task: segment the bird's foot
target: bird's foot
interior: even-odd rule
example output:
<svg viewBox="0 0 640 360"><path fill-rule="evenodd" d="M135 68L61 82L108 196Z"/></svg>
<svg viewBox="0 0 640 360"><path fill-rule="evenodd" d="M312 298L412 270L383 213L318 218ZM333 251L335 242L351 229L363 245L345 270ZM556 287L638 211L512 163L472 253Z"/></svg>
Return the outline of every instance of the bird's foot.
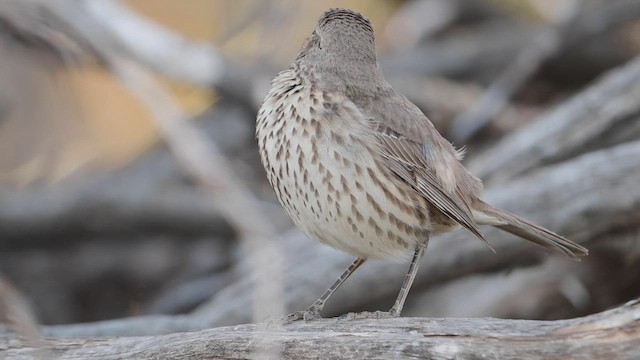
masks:
<svg viewBox="0 0 640 360"><path fill-rule="evenodd" d="M385 319L396 318L400 316L400 314L392 309L392 310L384 312L385 311L379 311L369 312L367 311L355 313L348 313L341 316L338 318L345 320L358 320L375 319L379 320L380 319Z"/></svg>
<svg viewBox="0 0 640 360"><path fill-rule="evenodd" d="M292 322L300 320L310 321L322 318L318 309L312 306L307 309L303 311L297 311L287 315L286 318L286 322Z"/></svg>

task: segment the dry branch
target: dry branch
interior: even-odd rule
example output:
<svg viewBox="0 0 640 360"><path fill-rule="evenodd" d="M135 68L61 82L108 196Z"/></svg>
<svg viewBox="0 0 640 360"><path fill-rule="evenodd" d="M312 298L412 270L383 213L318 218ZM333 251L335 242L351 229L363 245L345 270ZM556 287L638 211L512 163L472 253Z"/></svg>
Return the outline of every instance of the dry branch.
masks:
<svg viewBox="0 0 640 360"><path fill-rule="evenodd" d="M82 174L46 187L31 186L20 190L0 188L0 247L6 250L33 248L54 248L64 246L87 239L96 239L108 237L123 238L129 235L141 236L159 234L182 236L212 236L224 238L232 238L232 230L213 202L194 187L180 170L179 165L165 145L159 143L126 167L103 175L95 175L89 179L82 178ZM238 151L248 151L257 158L257 153L243 148L245 144L253 139L251 128L247 121L248 114L236 104L221 104L199 117L189 120L211 141L218 143L226 155L235 160L239 158ZM277 205L260 201L260 206L278 228L289 225L288 219L281 211L273 211ZM243 171L244 180L253 186L262 180L263 173L261 169L251 172ZM243 162L233 161L243 169L249 166ZM200 117L216 121L201 121Z"/></svg>
<svg viewBox="0 0 640 360"><path fill-rule="evenodd" d="M194 191L186 188L177 188L160 192L141 191L136 193L129 190L100 187L90 186L58 186L53 190L32 189L28 192L0 193L0 246L5 250L61 247L88 237L122 236L128 234L172 234L186 236L216 236L227 237L231 234L231 230L218 210L210 200ZM132 190L137 188L131 182Z"/></svg>
<svg viewBox="0 0 640 360"><path fill-rule="evenodd" d="M224 70L224 61L213 47L207 43L191 41L180 35L147 19L115 0L78 1L72 0L63 0L52 2L37 0L9 0L0 5L0 19L8 23L17 34L38 44L55 50L66 60L87 60L86 56L96 55L106 47L115 47L120 52L161 73L180 80L198 84L213 84L219 80Z"/></svg>
<svg viewBox="0 0 640 360"><path fill-rule="evenodd" d="M493 181L501 181L547 164L554 163L591 150L613 145L615 141L622 142L637 138L640 132L640 57L628 64L612 71L601 80L549 112L533 123L508 136L482 154L476 156L469 162L468 167L476 176Z"/></svg>
<svg viewBox="0 0 640 360"><path fill-rule="evenodd" d="M537 71L544 61L556 53L560 48L563 36L569 30L572 23L579 13L579 9L582 4L581 0L567 1L554 18L551 26L540 31L528 46L523 49L492 84L488 88L483 96L471 107L455 119L450 126L450 134L454 141L461 143L465 143L492 120L507 104L511 98Z"/></svg>
<svg viewBox="0 0 640 360"><path fill-rule="evenodd" d="M275 328L261 325L245 325L150 337L84 338L47 339L45 346L57 359L115 359L124 358L147 359L208 359L213 358L242 359L251 358L266 349L280 349L271 356L286 359L315 358L329 359L382 358L413 357L435 359L471 358L494 359L636 359L640 357L640 305L635 301L618 308L582 318L553 321L508 320L488 318L467 319L405 318L382 320L356 320L334 319L320 320L307 323L299 322ZM19 339L0 338L0 347L7 358L34 359L37 350Z"/></svg>
<svg viewBox="0 0 640 360"><path fill-rule="evenodd" d="M406 96L423 111L440 131L445 131L451 119L463 112L474 104L482 96L483 91L480 86L470 83L463 83L451 81L443 78L423 78L412 76L395 77L391 76L388 80L397 91ZM541 113L542 109L536 107L517 104L509 104L498 114L493 124L503 132L507 132L521 124L528 122Z"/></svg>
<svg viewBox="0 0 640 360"><path fill-rule="evenodd" d="M153 116L154 125L184 171L214 203L220 213L233 228L244 243L248 255L252 260L254 275L276 282L280 275L276 267L266 265L274 260L277 265L279 255L268 240L275 236L277 229L269 218L262 212L259 204L235 173L230 160L225 157L216 144L210 141L195 127L191 125L174 96L146 67L157 69L159 65L153 61L164 55L169 55L169 63L174 63L174 56L182 56L186 50L193 49L195 55L204 55L202 49L186 47L180 38L140 16L115 0L78 1L67 0L53 3L35 1L27 2L27 9L36 14L46 12L50 18L48 24L54 24L50 31L59 31L87 53L94 55ZM279 311L281 293L275 288L266 289L259 285L257 289L260 296L270 298L263 305L254 307L255 312L264 316ZM205 61L202 71L209 75L213 82L222 77L221 63L213 56L198 58L193 65ZM145 37L132 36L132 34L150 36L157 40L158 49L143 45ZM33 11L33 6L39 7L38 11Z"/></svg>
<svg viewBox="0 0 640 360"><path fill-rule="evenodd" d="M386 72L396 74L445 76L460 79L473 79L486 83L496 78L520 51L535 38L535 33L531 26L524 26L520 23L515 24L507 19L494 16L481 24L476 24L468 31L452 31L450 35L436 38L424 42L411 52L391 54L382 58L382 65ZM635 52L632 47L625 47L618 40L620 27L628 22L640 17L640 3L634 0L612 0L595 3L582 11L574 21L558 52L546 62L546 67L553 71L553 81L571 83L578 79L582 80L609 68L616 66L632 57ZM465 6L475 2L464 2Z"/></svg>

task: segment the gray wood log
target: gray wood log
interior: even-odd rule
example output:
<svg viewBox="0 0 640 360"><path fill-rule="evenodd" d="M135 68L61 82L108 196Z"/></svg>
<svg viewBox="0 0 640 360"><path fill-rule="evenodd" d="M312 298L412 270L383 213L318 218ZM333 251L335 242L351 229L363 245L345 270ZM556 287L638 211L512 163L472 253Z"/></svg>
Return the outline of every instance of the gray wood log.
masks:
<svg viewBox="0 0 640 360"><path fill-rule="evenodd" d="M211 359L215 358L236 359L261 358L302 359L362 359L385 358L466 359L640 359L640 306L639 302L631 302L619 308L582 318L552 321L508 320L489 318L464 319L440 318L402 318L381 320L373 319L362 320L330 319L281 325L244 325L157 336L104 338L75 338L47 339L39 349L20 339L0 337L0 355L7 359L37 359L45 356L58 359Z"/></svg>

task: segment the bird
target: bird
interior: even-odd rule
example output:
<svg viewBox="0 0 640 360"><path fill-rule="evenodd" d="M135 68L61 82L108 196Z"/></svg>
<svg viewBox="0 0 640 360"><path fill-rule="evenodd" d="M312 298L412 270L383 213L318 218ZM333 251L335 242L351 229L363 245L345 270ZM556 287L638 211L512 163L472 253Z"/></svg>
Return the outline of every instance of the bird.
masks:
<svg viewBox="0 0 640 360"><path fill-rule="evenodd" d="M321 297L306 309L288 315L289 321L319 319L327 300L347 278L369 259L411 262L395 302L389 311L376 313L378 318L399 317L430 238L462 227L489 245L477 225L491 225L559 254L575 259L588 254L587 249L553 232L511 213L482 201L482 183L461 164L464 152L457 149L439 133L424 113L408 99L394 90L385 79L377 60L374 31L370 20L360 13L348 9L332 8L321 15L313 32L306 39L292 65L274 78L256 118L256 137L260 155L268 180L284 210L305 234L323 243L354 255L356 259Z"/></svg>

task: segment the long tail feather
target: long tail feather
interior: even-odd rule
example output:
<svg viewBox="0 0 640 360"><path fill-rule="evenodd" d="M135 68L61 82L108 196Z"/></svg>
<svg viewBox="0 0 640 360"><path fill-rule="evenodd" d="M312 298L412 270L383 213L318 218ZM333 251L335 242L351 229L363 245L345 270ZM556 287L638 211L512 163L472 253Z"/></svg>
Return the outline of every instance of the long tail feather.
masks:
<svg viewBox="0 0 640 360"><path fill-rule="evenodd" d="M475 221L479 224L491 225L527 240L556 253L566 256L573 259L579 260L579 257L587 255L589 250L547 229L531 222L516 215L501 209L496 208L488 204L482 204L485 206L480 210L474 210Z"/></svg>

